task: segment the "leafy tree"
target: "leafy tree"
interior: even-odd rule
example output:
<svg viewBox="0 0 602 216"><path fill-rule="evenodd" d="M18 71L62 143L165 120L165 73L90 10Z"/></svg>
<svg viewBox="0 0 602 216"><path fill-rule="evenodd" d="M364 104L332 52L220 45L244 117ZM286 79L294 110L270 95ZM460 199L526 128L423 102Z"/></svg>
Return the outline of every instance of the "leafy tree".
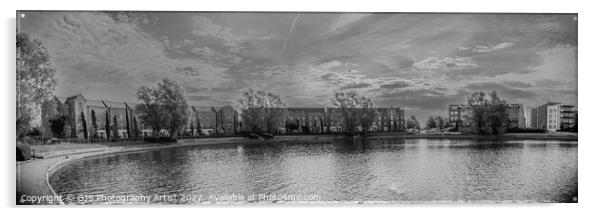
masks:
<svg viewBox="0 0 602 216"><path fill-rule="evenodd" d="M138 125L136 118L136 116L134 115L132 116L133 130L133 136L136 137L140 136L140 133Z"/></svg>
<svg viewBox="0 0 602 216"><path fill-rule="evenodd" d="M82 129L84 134L84 138L87 139L88 139L88 131L86 119L84 114L83 111L80 114L80 116L82 124Z"/></svg>
<svg viewBox="0 0 602 216"><path fill-rule="evenodd" d="M107 109L105 113L105 129L106 137L107 139L111 137L111 130L110 113L110 109Z"/></svg>
<svg viewBox="0 0 602 216"><path fill-rule="evenodd" d="M159 134L161 129L167 129L171 138L175 138L183 129L186 126L188 113L188 101L181 86L179 86L176 82L169 79L165 79L154 88L144 87L140 87L137 92L137 97L142 103L137 105L136 109L140 115L142 124L152 129L154 134Z"/></svg>
<svg viewBox="0 0 602 216"><path fill-rule="evenodd" d="M440 122L441 126L441 129L452 127L450 123L448 118L446 117L441 117L438 119L442 122Z"/></svg>
<svg viewBox="0 0 602 216"><path fill-rule="evenodd" d="M111 125L111 130L114 138L119 138L119 128L116 116L115 114L113 117L113 125Z"/></svg>
<svg viewBox="0 0 602 216"><path fill-rule="evenodd" d="M280 97L274 94L261 91L255 91L250 89L246 92L244 92L241 99L239 99L238 104L242 114L241 115L243 122L243 129L249 132L264 132L273 133L277 131L277 127L284 114L283 109L287 106L281 99Z"/></svg>
<svg viewBox="0 0 602 216"><path fill-rule="evenodd" d="M406 128L409 129L420 129L420 125L415 116L411 116L406 122Z"/></svg>
<svg viewBox="0 0 602 216"><path fill-rule="evenodd" d="M360 125L366 131L374 121L377 115L374 104L371 99L365 96L361 96L357 93L353 91L347 92L336 92L334 96L330 99L334 106L338 107L341 111L343 115L344 125L346 133L354 133L356 125Z"/></svg>
<svg viewBox="0 0 602 216"><path fill-rule="evenodd" d="M358 120L359 124L364 132L367 132L374 122L377 116L377 113L373 103L370 101L368 101L363 104L366 107L359 108L354 110L354 112L353 116L355 116Z"/></svg>
<svg viewBox="0 0 602 216"><path fill-rule="evenodd" d="M201 136L202 134L202 124L199 117L198 116L197 114L196 118L196 122L197 132L198 136Z"/></svg>
<svg viewBox="0 0 602 216"><path fill-rule="evenodd" d="M96 138L97 138L97 134L98 126L96 116L96 114L94 110L91 110L91 114L90 112L91 118L91 124L93 128L94 132L93 130L93 137Z"/></svg>
<svg viewBox="0 0 602 216"><path fill-rule="evenodd" d="M430 116L427 121L426 126L426 128L430 129L435 128L437 128L437 123L433 117L434 116Z"/></svg>
<svg viewBox="0 0 602 216"><path fill-rule="evenodd" d="M19 32L16 39L16 107L17 105L16 122L17 136L20 137L30 128L32 117L32 111L30 107L38 105L49 98L54 90L56 83L55 76L55 69L51 61L51 57L40 41L36 40L31 40L27 34Z"/></svg>
<svg viewBox="0 0 602 216"><path fill-rule="evenodd" d="M508 117L506 111L507 105L504 99L500 98L495 91L488 94L481 92L476 92L467 98L469 106L472 108L472 113L471 120L474 125L477 134L499 134L498 128L503 126L506 121Z"/></svg>
<svg viewBox="0 0 602 216"><path fill-rule="evenodd" d="M61 138L65 138L65 133L66 127L70 122L68 117L64 115L61 115L49 120L50 126L51 131L58 137Z"/></svg>
<svg viewBox="0 0 602 216"><path fill-rule="evenodd" d="M126 106L125 113L126 117L125 115L126 123L126 130L127 136L128 138L132 136L131 128L130 123L130 119L129 114L130 110L128 106L124 103Z"/></svg>

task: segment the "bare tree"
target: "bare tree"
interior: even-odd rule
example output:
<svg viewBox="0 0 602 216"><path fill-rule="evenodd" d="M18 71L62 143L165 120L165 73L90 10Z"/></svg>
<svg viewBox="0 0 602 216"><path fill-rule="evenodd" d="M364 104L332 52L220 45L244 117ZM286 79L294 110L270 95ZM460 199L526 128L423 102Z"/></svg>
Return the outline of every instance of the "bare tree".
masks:
<svg viewBox="0 0 602 216"><path fill-rule="evenodd" d="M469 106L472 108L472 114L471 119L474 127L477 134L499 134L498 128L502 127L506 121L508 117L506 111L507 105L504 99L500 98L495 91L488 94L481 92L476 92L467 98Z"/></svg>
<svg viewBox="0 0 602 216"><path fill-rule="evenodd" d="M274 94L261 91L255 91L252 89L247 90L249 91L243 93L242 97L238 102L239 109L241 110L244 130L251 132L265 132L272 133L276 132L278 123L280 122L283 116L286 105L281 99L280 97Z"/></svg>
<svg viewBox="0 0 602 216"><path fill-rule="evenodd" d="M348 92L336 92L334 96L330 99L334 106L338 107L341 111L343 116L345 129L346 133L354 133L356 125L360 125L365 132L373 122L376 117L376 110L371 98L365 96L361 96L357 93L353 91Z"/></svg>

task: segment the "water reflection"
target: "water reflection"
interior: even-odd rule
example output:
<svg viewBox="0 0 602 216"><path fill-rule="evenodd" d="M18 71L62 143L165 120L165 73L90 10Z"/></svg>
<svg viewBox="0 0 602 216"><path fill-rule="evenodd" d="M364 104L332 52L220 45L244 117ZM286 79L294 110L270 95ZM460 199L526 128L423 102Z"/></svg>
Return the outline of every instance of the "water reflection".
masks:
<svg viewBox="0 0 602 216"><path fill-rule="evenodd" d="M302 195L317 194L324 200L365 201L521 201L554 202L572 201L577 192L577 142L523 140L523 141L395 139L339 139L331 141L284 143L269 142L264 144L234 145L172 148L140 153L125 154L82 160L60 170L50 179L54 189L61 194L108 194L123 195L138 194L151 195L174 194L240 194L244 195L259 194L298 194ZM203 202L198 201L181 201L186 203ZM175 204L180 201L168 201Z"/></svg>

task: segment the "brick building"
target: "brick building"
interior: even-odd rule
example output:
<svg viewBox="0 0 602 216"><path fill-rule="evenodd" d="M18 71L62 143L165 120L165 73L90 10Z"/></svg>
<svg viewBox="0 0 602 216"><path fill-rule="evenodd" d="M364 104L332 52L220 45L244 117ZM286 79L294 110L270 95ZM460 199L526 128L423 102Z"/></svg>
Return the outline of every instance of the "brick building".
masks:
<svg viewBox="0 0 602 216"><path fill-rule="evenodd" d="M41 116L42 120L41 129L43 137L48 138L54 137L77 138L81 139L94 138L123 138L143 136L151 136L153 131L149 128L145 128L140 122L135 110L137 103L106 101L86 99L81 93L67 98L55 97L43 103ZM238 133L239 129L238 113L230 106L216 107L190 106L188 123L183 132L187 135L192 135L197 136L201 135L224 134L228 135ZM50 128L49 120L59 116L66 116L69 123L65 128L64 135L54 134ZM165 129L160 133L168 133Z"/></svg>
<svg viewBox="0 0 602 216"><path fill-rule="evenodd" d="M333 133L343 132L345 122L341 109L330 107L291 107L278 109L282 112L282 117L278 125L277 133L287 134L304 133ZM405 126L404 110L399 108L391 107L389 108L376 108L376 116L374 121L371 126L366 130L376 132L382 132L405 131ZM362 129L358 121L355 126L358 131ZM292 125L297 126L294 128L288 128L287 125Z"/></svg>

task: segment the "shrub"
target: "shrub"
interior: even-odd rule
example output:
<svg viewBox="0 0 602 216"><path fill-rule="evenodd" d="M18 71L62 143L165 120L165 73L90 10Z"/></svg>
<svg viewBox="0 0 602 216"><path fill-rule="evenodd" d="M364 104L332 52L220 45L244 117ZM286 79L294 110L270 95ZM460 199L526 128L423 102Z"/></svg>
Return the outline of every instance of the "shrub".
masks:
<svg viewBox="0 0 602 216"><path fill-rule="evenodd" d="M19 142L18 141L16 148L16 160L19 161L25 161L30 159L32 155L32 152L30 146L25 143Z"/></svg>

